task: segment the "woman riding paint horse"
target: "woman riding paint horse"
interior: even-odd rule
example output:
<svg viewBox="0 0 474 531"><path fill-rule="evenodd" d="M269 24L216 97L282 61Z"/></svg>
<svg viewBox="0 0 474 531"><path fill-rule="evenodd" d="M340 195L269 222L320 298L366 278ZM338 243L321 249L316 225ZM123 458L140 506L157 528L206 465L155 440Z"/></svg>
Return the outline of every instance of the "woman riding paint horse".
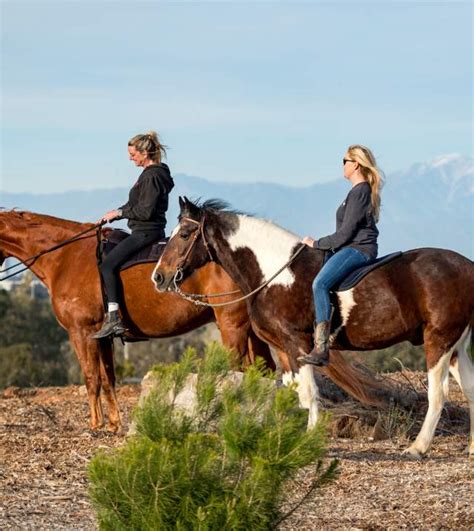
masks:
<svg viewBox="0 0 474 531"><path fill-rule="evenodd" d="M113 335L122 335L126 330L119 313L119 304L120 282L118 272L120 265L136 252L165 237L166 213L168 206L168 196L174 185L168 166L162 162L162 156L167 154L165 148L160 142L157 133L153 131L148 133L134 136L128 143L129 156L136 166L145 168L130 191L128 202L117 209L108 212L102 217L101 221L109 222L124 218L128 219L128 225L131 230L131 235L123 240L109 253L100 266L100 270L104 281L108 302L107 314L101 329L91 337L97 339Z"/></svg>
<svg viewBox="0 0 474 531"><path fill-rule="evenodd" d="M333 253L316 276L312 286L316 317L314 329L314 349L308 354L300 357L299 361L319 366L326 366L329 362L329 350L328 346L331 324L331 308L329 291L354 270L367 264L377 257L377 239L379 232L376 226L380 211L380 190L382 183L382 172L377 166L374 155L368 148L360 145L351 145L343 159L344 177L351 182L352 188L336 212L336 232L331 235L315 240L307 236L301 241L311 247Z"/></svg>

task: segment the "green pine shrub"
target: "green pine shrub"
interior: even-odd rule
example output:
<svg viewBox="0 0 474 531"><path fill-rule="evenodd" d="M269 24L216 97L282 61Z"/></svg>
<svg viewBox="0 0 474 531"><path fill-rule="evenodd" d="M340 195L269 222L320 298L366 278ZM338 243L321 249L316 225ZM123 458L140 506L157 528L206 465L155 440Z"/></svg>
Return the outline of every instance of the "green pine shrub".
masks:
<svg viewBox="0 0 474 531"><path fill-rule="evenodd" d="M252 367L243 376L235 377L236 383L228 383L236 375L230 371L231 354L216 344L209 346L200 361L190 348L179 363L155 368L158 384L135 414L137 434L121 448L100 452L92 459L89 470L91 499L96 510L100 527L107 530L226 529L270 529L281 517L278 507L283 498L283 484L301 468L314 463L318 465L314 485L323 483L334 477L337 464L335 460L324 468L321 464L324 455L325 435L325 421L307 432L307 411L299 409L297 394L293 388L276 388L274 381L264 375L260 367ZM195 383L196 399L192 412L179 406L177 397L187 383Z"/></svg>

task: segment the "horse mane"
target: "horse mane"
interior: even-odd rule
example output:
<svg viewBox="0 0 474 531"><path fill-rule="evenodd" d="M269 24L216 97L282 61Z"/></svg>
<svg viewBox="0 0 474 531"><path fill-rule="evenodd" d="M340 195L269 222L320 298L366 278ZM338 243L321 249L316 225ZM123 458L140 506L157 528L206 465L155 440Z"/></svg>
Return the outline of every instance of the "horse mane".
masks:
<svg viewBox="0 0 474 531"><path fill-rule="evenodd" d="M11 209L7 209L4 207L0 207L0 213L7 215L11 214L17 218L21 219L32 226L38 226L47 223L50 225L60 228L67 228L74 229L85 224L92 224L89 222L82 222L60 218L46 214L36 213L35 212L19 210L17 206Z"/></svg>
<svg viewBox="0 0 474 531"><path fill-rule="evenodd" d="M237 215L244 215L252 217L255 217L255 215L231 208L230 204L226 201L218 198L211 198L203 201L199 198L195 200L188 200L193 206L202 210L206 212L215 213L227 213Z"/></svg>
<svg viewBox="0 0 474 531"><path fill-rule="evenodd" d="M283 234L299 239L301 238L294 233L274 222L274 221L262 218L252 213L249 213L231 208L228 202L224 200L216 198L212 198L201 202L199 197L199 199L192 201L188 200L193 206L205 212L209 212L214 214L218 213L229 214L239 216L245 216L257 224L262 224L262 226L270 227L274 230L280 231Z"/></svg>

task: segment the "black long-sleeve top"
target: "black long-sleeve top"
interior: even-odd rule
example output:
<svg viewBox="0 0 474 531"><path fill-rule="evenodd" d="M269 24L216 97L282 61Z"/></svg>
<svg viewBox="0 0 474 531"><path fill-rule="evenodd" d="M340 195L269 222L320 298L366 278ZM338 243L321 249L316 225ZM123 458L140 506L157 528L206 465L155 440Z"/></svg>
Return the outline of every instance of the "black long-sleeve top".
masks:
<svg viewBox="0 0 474 531"><path fill-rule="evenodd" d="M127 218L129 228L133 231L145 231L164 229L166 225L166 212L168 208L168 197L170 192L174 186L174 182L170 174L169 167L163 163L147 166L143 171L130 191L128 202L119 208L122 212L122 218Z"/></svg>
<svg viewBox="0 0 474 531"><path fill-rule="evenodd" d="M370 258L375 259L377 255L378 249L377 239L379 232L376 226L375 220L371 203L371 190L370 185L366 182L358 184L351 189L345 200L339 207L336 214L336 232L328 236L321 238L315 242L314 247L323 250L329 250L336 251L346 247L352 247L358 249L368 255Z"/></svg>

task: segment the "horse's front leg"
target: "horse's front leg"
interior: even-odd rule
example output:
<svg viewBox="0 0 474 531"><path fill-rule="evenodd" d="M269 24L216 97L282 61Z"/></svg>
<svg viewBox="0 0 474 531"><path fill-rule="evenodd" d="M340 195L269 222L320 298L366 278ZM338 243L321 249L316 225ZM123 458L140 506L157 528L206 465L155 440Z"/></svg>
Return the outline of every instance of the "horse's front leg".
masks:
<svg viewBox="0 0 474 531"><path fill-rule="evenodd" d="M99 344L100 353L100 369L102 388L107 403L108 417L108 430L115 433L119 431L121 427L121 421L118 403L116 395L115 382L114 350L113 339L109 338L98 341L93 339Z"/></svg>
<svg viewBox="0 0 474 531"><path fill-rule="evenodd" d="M291 337L286 337L276 331L272 332L267 330L262 327L260 328L255 325L254 327L258 336L271 344L276 348L282 373L282 381L284 385L296 384L296 389L299 399L300 407L308 409L308 429L312 428L316 425L319 414L319 406L320 396L314 373L314 368L310 365L306 365L300 366L296 359L303 353L308 353L311 349L311 335L304 333L300 334L296 333Z"/></svg>
<svg viewBox="0 0 474 531"><path fill-rule="evenodd" d="M83 373L88 397L90 413L90 426L92 430L100 429L104 424L104 420L102 408L100 400L101 383L100 370L100 352L98 346L91 345L84 333L93 333L94 329L85 328L69 329L69 335L71 343L75 351ZM97 343L99 341L93 340Z"/></svg>

